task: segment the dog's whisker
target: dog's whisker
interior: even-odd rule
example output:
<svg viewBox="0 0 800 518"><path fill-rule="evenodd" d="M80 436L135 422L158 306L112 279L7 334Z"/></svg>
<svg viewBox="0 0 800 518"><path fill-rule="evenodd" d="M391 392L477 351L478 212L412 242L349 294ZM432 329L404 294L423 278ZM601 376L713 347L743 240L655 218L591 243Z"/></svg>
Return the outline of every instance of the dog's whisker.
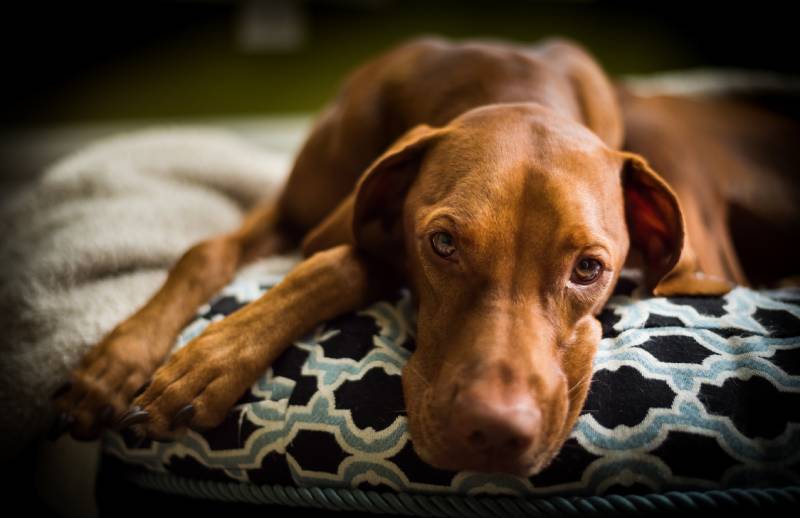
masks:
<svg viewBox="0 0 800 518"><path fill-rule="evenodd" d="M422 374L414 365L409 363L410 364L406 364L410 372L414 373L428 388L432 387L432 385Z"/></svg>
<svg viewBox="0 0 800 518"><path fill-rule="evenodd" d="M590 374L586 376L578 382L575 385L568 389L567 394L571 394L573 391L581 387L581 386L592 379L593 373L590 373Z"/></svg>

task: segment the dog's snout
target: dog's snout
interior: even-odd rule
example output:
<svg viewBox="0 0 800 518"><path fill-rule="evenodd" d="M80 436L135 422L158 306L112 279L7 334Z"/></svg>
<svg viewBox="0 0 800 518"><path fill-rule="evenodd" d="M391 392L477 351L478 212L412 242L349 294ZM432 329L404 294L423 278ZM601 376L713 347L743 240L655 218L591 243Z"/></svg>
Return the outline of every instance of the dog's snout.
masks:
<svg viewBox="0 0 800 518"><path fill-rule="evenodd" d="M450 437L454 438L465 452L486 459L486 462L498 465L514 463L537 442L541 426L541 412L531 392L524 386L499 383L495 380L484 379L472 383L462 388L457 388L452 404L449 423L450 427Z"/></svg>
<svg viewBox="0 0 800 518"><path fill-rule="evenodd" d="M489 400L473 400L467 397L457 399L459 403L454 410L457 414L456 421L457 432L469 449L500 454L513 454L525 451L534 443L539 425L539 410L532 404L520 404L515 401L512 405Z"/></svg>

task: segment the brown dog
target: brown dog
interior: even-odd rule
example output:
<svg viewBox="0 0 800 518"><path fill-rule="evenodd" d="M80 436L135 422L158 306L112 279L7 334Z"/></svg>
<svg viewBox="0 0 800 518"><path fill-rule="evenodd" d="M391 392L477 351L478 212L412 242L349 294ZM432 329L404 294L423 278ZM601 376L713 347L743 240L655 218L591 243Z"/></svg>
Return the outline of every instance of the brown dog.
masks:
<svg viewBox="0 0 800 518"><path fill-rule="evenodd" d="M727 231L716 176L682 175L676 158L665 155L672 129L687 130L676 113L652 121L650 103L616 90L587 52L567 40L549 40L528 48L488 42L455 44L434 38L404 44L357 69L314 127L277 202L256 208L237 231L197 244L179 260L152 299L89 352L56 402L65 418L57 425L77 438L94 438L117 418L118 427L133 426L154 439L171 439L184 428L212 429L285 348L319 322L361 307L404 284L410 287L418 311L417 345L402 375L410 432L416 450L425 461L442 468L501 471L527 476L541 470L553 458L569 434L585 401L601 329L595 317L607 300L632 248L645 274L646 285L657 295L726 293L734 282L745 282ZM239 266L262 256L291 249L301 243L306 259L258 300L216 323L161 365L179 331L197 308L231 280ZM625 125L646 136L634 141L643 149L657 145L653 155L682 180L672 188L639 154L620 150ZM695 186L702 185L716 205L708 207ZM624 121L618 97L630 108ZM138 396L136 391L152 377L152 382Z"/></svg>

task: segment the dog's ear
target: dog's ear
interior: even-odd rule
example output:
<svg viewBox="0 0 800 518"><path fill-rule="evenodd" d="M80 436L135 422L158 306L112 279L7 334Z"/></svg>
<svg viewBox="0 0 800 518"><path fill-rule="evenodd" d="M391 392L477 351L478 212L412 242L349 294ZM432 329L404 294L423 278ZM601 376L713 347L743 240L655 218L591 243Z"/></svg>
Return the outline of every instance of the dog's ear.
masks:
<svg viewBox="0 0 800 518"><path fill-rule="evenodd" d="M400 256L397 252L402 245L402 212L406 193L416 177L426 150L449 131L447 127L438 128L420 124L402 135L388 150L375 160L360 178L354 191L354 204L352 220L352 230L356 245L367 252L384 258L392 262Z"/></svg>
<svg viewBox="0 0 800 518"><path fill-rule="evenodd" d="M686 235L686 226L678 197L665 180L653 170L644 158L634 153L620 152L623 158L621 175L625 204L625 214L631 246L640 251L644 266L645 286L658 296L683 295L720 295L728 292L732 286L726 280L706 275L697 271L697 261Z"/></svg>
<svg viewBox="0 0 800 518"><path fill-rule="evenodd" d="M447 132L447 128L435 128L424 124L415 127L400 137L378 158L364 172L351 193L320 223L306 235L302 244L303 255L308 256L315 252L341 244L351 244L368 253L381 257L393 264L402 255L397 253L401 245L401 214L406 192L416 177L422 156L427 147Z"/></svg>

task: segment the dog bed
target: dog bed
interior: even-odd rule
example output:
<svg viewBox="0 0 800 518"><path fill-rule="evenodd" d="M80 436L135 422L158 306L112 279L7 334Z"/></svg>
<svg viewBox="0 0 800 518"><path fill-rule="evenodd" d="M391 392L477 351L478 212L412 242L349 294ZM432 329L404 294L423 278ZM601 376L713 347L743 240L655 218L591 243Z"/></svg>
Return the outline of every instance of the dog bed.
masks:
<svg viewBox="0 0 800 518"><path fill-rule="evenodd" d="M151 492L243 504L275 504L415 515L454 516L490 516L563 511L674 510L737 505L797 505L800 494L800 290L757 291L740 287L723 297L675 298L644 298L639 296L636 272L626 272L600 317L604 331L585 408L569 440L549 467L532 478L437 470L419 460L407 434L400 373L414 346L414 313L405 288L393 297L322 324L294 343L239 401L219 427L204 434L192 431L174 443L147 441L132 449L133 438L113 431L103 435L100 479L110 476ZM201 309L174 346L180 348L212 321L220 319L267 291L281 276L239 277Z"/></svg>

